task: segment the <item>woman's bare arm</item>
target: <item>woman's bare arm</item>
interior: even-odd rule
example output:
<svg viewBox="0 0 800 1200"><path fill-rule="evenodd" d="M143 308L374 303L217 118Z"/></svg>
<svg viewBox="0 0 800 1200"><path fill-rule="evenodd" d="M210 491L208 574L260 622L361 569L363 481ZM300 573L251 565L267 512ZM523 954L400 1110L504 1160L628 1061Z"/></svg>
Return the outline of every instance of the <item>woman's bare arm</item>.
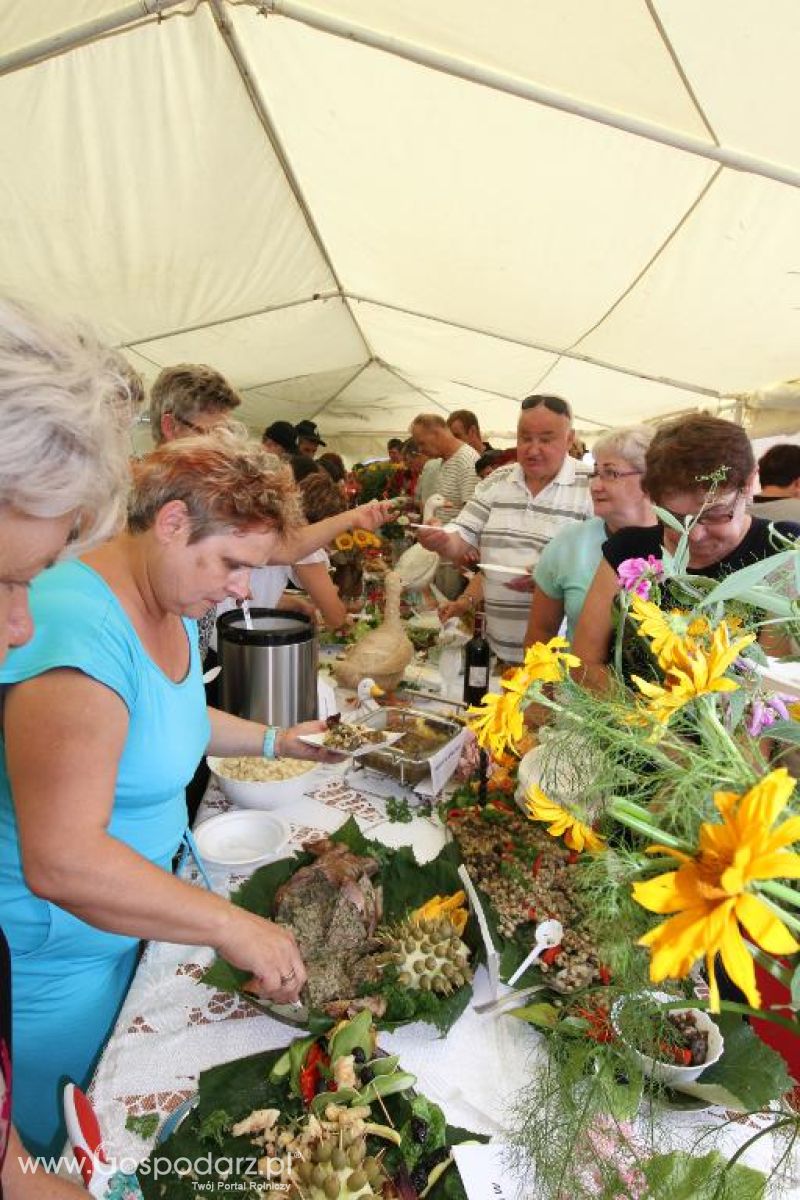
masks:
<svg viewBox="0 0 800 1200"><path fill-rule="evenodd" d="M613 633L612 607L619 588L617 574L604 559L598 568L588 592L576 627L572 650L581 660L581 666L573 670L573 676L588 687L599 692L607 690L609 683L608 661Z"/></svg>

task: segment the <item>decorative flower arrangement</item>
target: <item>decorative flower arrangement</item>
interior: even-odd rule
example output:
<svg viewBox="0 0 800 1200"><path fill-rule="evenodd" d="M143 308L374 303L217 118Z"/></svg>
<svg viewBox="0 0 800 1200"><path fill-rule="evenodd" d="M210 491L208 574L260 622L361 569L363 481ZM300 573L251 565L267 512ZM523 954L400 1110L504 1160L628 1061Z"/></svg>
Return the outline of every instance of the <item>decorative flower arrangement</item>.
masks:
<svg viewBox="0 0 800 1200"><path fill-rule="evenodd" d="M334 582L343 598L355 599L361 596L364 567L367 561L377 559L383 546L382 538L371 532L363 529L353 529L353 531L341 534L334 540L330 553Z"/></svg>
<svg viewBox="0 0 800 1200"><path fill-rule="evenodd" d="M784 549L715 583L688 572L688 531L667 514L658 514L683 534L674 555L622 563L615 653L606 691L594 693L569 675L581 665L562 638L529 647L524 664L467 716L480 745L496 757L515 752L525 730L524 709L533 702L551 710L553 724L535 752L542 768L523 798L529 817L566 845L575 857L575 888L600 961L608 966L608 983L560 995L542 976L543 991L513 1014L546 1032L549 1066L534 1077L519 1105L514 1157L519 1170L532 1160L541 1196L762 1196L766 1177L697 1145L695 1153L660 1154L654 1119L634 1164L629 1122L641 1117L643 1099L654 1106L678 1096L641 1069L642 1054L664 1060L666 1033L643 1020L635 1038L622 1038L611 1016L614 1006L666 987L677 1008L708 1009L724 1040L723 1055L691 1084L691 1096L736 1112L773 1112L766 1130L776 1137L782 1162L800 1145L800 1115L786 1105L794 1084L781 1057L757 1038L746 1018L758 1017L800 1039L800 889L800 798L786 761L800 742L800 707L788 697L768 693L758 668L766 659L757 639L761 629L797 636L800 546L774 535ZM599 1126L617 1145L600 1184L578 1148L591 1145ZM772 1008L761 999L759 968L787 987L786 1003ZM559 765L572 770L580 759L580 787L558 789ZM642 1188L631 1192L615 1163L626 1161Z"/></svg>

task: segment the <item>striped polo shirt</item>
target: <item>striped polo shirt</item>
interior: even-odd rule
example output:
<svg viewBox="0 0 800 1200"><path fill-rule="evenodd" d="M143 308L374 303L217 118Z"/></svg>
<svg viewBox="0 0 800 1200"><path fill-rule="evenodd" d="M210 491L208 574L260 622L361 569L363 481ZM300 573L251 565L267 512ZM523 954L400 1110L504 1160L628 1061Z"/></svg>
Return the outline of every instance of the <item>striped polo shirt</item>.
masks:
<svg viewBox="0 0 800 1200"><path fill-rule="evenodd" d="M573 458L566 457L557 475L534 497L529 490L521 467L517 463L498 470L478 485L474 495L447 529L458 534L479 551L481 562L514 568L520 574L532 572L545 545L560 531L572 522L592 517L588 470ZM505 586L509 577L488 572L483 575L488 640L498 657L512 664L524 659L523 644L530 610L531 594L516 592Z"/></svg>

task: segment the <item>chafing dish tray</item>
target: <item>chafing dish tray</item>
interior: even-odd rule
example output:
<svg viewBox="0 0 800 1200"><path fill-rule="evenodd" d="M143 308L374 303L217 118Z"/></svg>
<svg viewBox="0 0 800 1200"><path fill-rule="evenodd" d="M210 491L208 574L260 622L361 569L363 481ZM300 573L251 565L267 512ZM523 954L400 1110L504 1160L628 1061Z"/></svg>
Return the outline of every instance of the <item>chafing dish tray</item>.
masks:
<svg viewBox="0 0 800 1200"><path fill-rule="evenodd" d="M374 729L403 732L403 736L392 744L361 754L357 761L357 768L368 767L397 779L403 785L416 785L430 772L429 760L459 734L464 727L458 719L407 707L386 706L369 714L360 721Z"/></svg>

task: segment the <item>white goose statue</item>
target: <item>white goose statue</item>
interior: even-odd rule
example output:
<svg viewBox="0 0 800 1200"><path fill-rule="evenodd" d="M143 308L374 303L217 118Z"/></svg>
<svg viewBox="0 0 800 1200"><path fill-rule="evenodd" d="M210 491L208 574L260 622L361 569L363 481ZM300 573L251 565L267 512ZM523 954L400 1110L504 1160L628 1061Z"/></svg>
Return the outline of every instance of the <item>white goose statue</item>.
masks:
<svg viewBox="0 0 800 1200"><path fill-rule="evenodd" d="M417 543L404 552L397 561L394 569L400 577L403 590L414 590L423 594L428 593L426 600L430 606L435 607L436 602L429 590L441 561L439 555ZM423 511L423 523L430 523L436 513L446 502L442 494L434 493L425 503Z"/></svg>

